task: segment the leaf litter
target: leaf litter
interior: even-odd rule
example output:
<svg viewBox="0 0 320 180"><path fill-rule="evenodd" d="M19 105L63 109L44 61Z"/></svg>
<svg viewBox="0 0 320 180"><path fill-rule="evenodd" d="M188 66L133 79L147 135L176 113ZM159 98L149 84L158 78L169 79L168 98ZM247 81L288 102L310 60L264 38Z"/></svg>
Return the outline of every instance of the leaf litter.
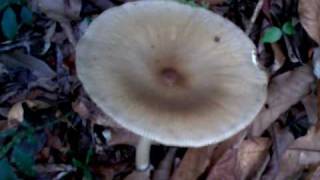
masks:
<svg viewBox="0 0 320 180"><path fill-rule="evenodd" d="M182 148L157 145L151 149L151 167L146 171L134 171L134 153L139 137L114 122L93 103L85 92L76 76L74 48L78 40L83 34L91 21L104 10L123 4L127 0L60 0L56 1L40 0L33 0L21 5L21 9L31 9L33 24L23 25L14 32L4 31L0 38L0 175L9 179L126 179L184 180L205 179L319 179L320 166L319 95L319 63L320 23L318 19L320 3L315 0L273 0L247 1L208 0L184 1L186 3L198 4L229 19L242 28L255 43L258 50L258 64L269 73L268 96L265 105L249 127L231 138L221 143L200 148ZM9 5L14 14L20 11L20 5ZM277 29L275 33L271 31L266 34L267 28ZM8 24L7 20L1 24ZM10 40L5 39L10 36Z"/></svg>

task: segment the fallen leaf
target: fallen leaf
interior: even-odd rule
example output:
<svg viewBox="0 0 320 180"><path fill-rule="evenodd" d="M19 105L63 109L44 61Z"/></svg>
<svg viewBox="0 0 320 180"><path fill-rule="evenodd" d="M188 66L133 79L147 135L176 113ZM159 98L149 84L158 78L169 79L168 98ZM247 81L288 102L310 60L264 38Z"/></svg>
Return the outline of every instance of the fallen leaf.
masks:
<svg viewBox="0 0 320 180"><path fill-rule="evenodd" d="M320 131L317 131L316 127L311 127L313 128L310 128L306 136L301 137L295 140L295 142L291 145L289 149L301 150L320 151L320 140L319 142L320 136Z"/></svg>
<svg viewBox="0 0 320 180"><path fill-rule="evenodd" d="M209 180L219 179L232 180L238 180L241 175L239 169L239 161L237 161L237 159L238 149L232 149L232 148L227 150L212 169L211 169L207 178Z"/></svg>
<svg viewBox="0 0 320 180"><path fill-rule="evenodd" d="M76 20L80 18L80 13L82 5L82 4L81 0L54 0L56 1L48 0L36 0L39 10L44 13L50 18L56 21L60 22L72 20Z"/></svg>
<svg viewBox="0 0 320 180"><path fill-rule="evenodd" d="M7 119L8 117L8 122L10 125L10 121L17 121L21 123L21 121L22 123L24 118L23 114L24 116L24 111L22 105L23 102L19 102L19 103L14 104L9 111L8 114Z"/></svg>
<svg viewBox="0 0 320 180"><path fill-rule="evenodd" d="M175 148L171 148L168 152L164 159L161 161L159 166L154 172L153 176L153 180L166 180L170 179L170 176L173 163L175 155L177 149Z"/></svg>
<svg viewBox="0 0 320 180"><path fill-rule="evenodd" d="M274 179L277 180L282 180L293 179L297 178L297 175L303 171L306 168L311 165L315 165L320 163L320 152L311 151L293 150L287 150L283 157L282 158L280 164L280 171Z"/></svg>
<svg viewBox="0 0 320 180"><path fill-rule="evenodd" d="M146 171L134 171L128 175L128 176L123 179L125 180L150 180L150 173L147 169Z"/></svg>
<svg viewBox="0 0 320 180"><path fill-rule="evenodd" d="M241 179L252 179L256 174L259 169L263 164L269 152L269 149L271 145L271 143L270 139L266 138L259 137L257 138L249 139L244 141L241 143L238 155L238 160L240 165L241 175Z"/></svg>
<svg viewBox="0 0 320 180"><path fill-rule="evenodd" d="M274 178L274 180L283 180L292 179L301 171L303 167L300 163L299 160L300 153L299 151L295 151L289 150L281 157L280 166L280 170L278 174Z"/></svg>
<svg viewBox="0 0 320 180"><path fill-rule="evenodd" d="M285 62L286 58L286 57L283 52L279 44L275 43L272 43L271 46L272 49L274 54L274 63L272 67L272 71L275 72L281 68Z"/></svg>
<svg viewBox="0 0 320 180"><path fill-rule="evenodd" d="M314 94L310 94L308 95L302 99L302 102L305 108L308 118L309 122L314 125L315 124L318 122L319 122L317 116L318 111L317 108L317 96Z"/></svg>
<svg viewBox="0 0 320 180"><path fill-rule="evenodd" d="M280 170L280 160L288 148L294 141L294 137L292 133L290 132L289 128L285 128L281 129L279 125L276 122L271 128L271 132L273 141L272 150L272 154L271 159L269 163L268 168L263 177L265 179L274 179Z"/></svg>
<svg viewBox="0 0 320 180"><path fill-rule="evenodd" d="M267 158L268 152L271 142L268 138L255 138L243 141L238 148L231 148L227 150L215 165L211 168L207 179L211 180L218 179L225 179L229 180L234 179L234 180L243 179L252 179L256 174L259 169L264 163L265 159Z"/></svg>
<svg viewBox="0 0 320 180"><path fill-rule="evenodd" d="M274 78L271 82L268 91L268 95L265 106L258 114L253 122L249 133L253 136L260 136L280 115L286 111L293 105L300 101L305 95L309 93L311 85L314 80L311 69L308 65L304 65L304 66L297 68L293 71L282 74Z"/></svg>
<svg viewBox="0 0 320 180"><path fill-rule="evenodd" d="M320 24L319 20L320 14L320 1L318 0L299 0L298 9L300 20L302 25L307 32L309 36L319 44L320 44Z"/></svg>
<svg viewBox="0 0 320 180"><path fill-rule="evenodd" d="M41 12L45 13L47 16L55 21L59 22L70 43L74 46L76 45L76 39L74 36L72 27L70 21L72 20L76 20L80 19L80 13L82 5L82 1L80 0L54 0L56 1L48 0L37 0L37 5Z"/></svg>
<svg viewBox="0 0 320 180"><path fill-rule="evenodd" d="M309 179L306 180L319 180L320 178L320 166L318 166L312 173L311 175L310 173Z"/></svg>
<svg viewBox="0 0 320 180"><path fill-rule="evenodd" d="M0 63L4 64L7 67L12 68L16 68L20 67L25 68L29 70L36 76L41 79L50 79L55 78L56 74L46 63L39 59L30 55L25 54L20 52L13 52L15 53L7 54L1 54L0 57Z"/></svg>
<svg viewBox="0 0 320 180"><path fill-rule="evenodd" d="M172 180L194 180L198 178L205 170L210 163L210 158L211 160L212 153L216 145L205 146L207 147L197 148L189 148L183 158L179 166L176 170L173 175Z"/></svg>

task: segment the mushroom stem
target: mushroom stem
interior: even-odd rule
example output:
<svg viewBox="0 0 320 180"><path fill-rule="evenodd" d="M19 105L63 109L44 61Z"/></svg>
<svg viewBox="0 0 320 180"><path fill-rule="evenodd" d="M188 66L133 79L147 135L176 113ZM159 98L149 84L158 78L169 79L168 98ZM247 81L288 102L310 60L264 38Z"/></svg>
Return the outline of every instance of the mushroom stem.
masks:
<svg viewBox="0 0 320 180"><path fill-rule="evenodd" d="M152 142L151 140L147 138L141 137L138 144L136 148L136 169L140 171L144 171L144 170L148 169L150 163L149 160L150 152L151 142Z"/></svg>

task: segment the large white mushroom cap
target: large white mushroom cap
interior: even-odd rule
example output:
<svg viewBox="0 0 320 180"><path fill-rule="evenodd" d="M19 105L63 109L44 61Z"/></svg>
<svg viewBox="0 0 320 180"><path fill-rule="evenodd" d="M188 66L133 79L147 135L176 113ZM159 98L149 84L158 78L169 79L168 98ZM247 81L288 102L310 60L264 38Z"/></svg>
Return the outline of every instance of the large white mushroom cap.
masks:
<svg viewBox="0 0 320 180"><path fill-rule="evenodd" d="M97 105L118 123L137 134L167 145L197 147L221 141L235 134L250 124L263 105L266 98L266 88L267 80L264 72L258 69L254 63L255 59L255 47L248 37L234 24L220 16L202 8L197 8L171 1L141 1L130 3L105 11L92 22L87 31L78 44L76 51L76 63L79 77L89 95Z"/></svg>

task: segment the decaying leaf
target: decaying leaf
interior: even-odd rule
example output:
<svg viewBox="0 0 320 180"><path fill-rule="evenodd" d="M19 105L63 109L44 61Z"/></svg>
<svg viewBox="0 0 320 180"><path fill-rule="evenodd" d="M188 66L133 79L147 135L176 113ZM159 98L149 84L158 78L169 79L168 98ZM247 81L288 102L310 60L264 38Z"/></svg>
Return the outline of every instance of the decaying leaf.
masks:
<svg viewBox="0 0 320 180"><path fill-rule="evenodd" d="M150 180L150 173L147 169L146 171L134 171L125 178L124 180Z"/></svg>
<svg viewBox="0 0 320 180"><path fill-rule="evenodd" d="M192 148L188 149L188 150L184 156L179 166L175 172L174 173L172 179L175 180L182 180L180 179L187 180L193 180L198 178L205 170L209 164L211 159L212 153L215 147L215 145L205 146L207 147L197 148Z"/></svg>
<svg viewBox="0 0 320 180"><path fill-rule="evenodd" d="M306 168L311 165L315 165L320 163L320 153L315 151L292 150L288 150L282 157L280 164L280 171L274 179L277 180L282 180L293 179L298 178L301 174L304 168Z"/></svg>
<svg viewBox="0 0 320 180"><path fill-rule="evenodd" d="M20 102L15 104L11 107L11 108L8 113L8 119L9 123L11 121L15 121L22 122L24 118L23 115L24 115L24 111L22 106L22 102Z"/></svg>
<svg viewBox="0 0 320 180"><path fill-rule="evenodd" d="M316 41L319 45L320 43L320 24L319 20L320 14L320 1L318 0L299 0L298 10L299 12L300 20L304 28L312 39Z"/></svg>
<svg viewBox="0 0 320 180"><path fill-rule="evenodd" d="M320 132L318 131L317 131L316 127L311 127L313 128L309 129L308 134L305 136L298 138L290 147L290 149L302 150L319 151L320 151L320 140L319 142L320 136Z"/></svg>
<svg viewBox="0 0 320 180"><path fill-rule="evenodd" d="M280 115L282 113L289 109L293 105L302 99L310 90L311 84L314 80L311 69L308 65L304 65L304 66L297 68L293 71L282 74L274 78L271 82L268 91L268 95L265 107L261 110L255 119L252 125L251 130L251 135L256 136L260 136Z"/></svg>
<svg viewBox="0 0 320 180"><path fill-rule="evenodd" d="M241 176L242 179L250 179L255 176L258 170L263 164L268 154L269 148L271 145L271 141L269 140L271 139L259 137L261 138L255 138L246 140L241 143L238 155L238 160L240 164Z"/></svg>
<svg viewBox="0 0 320 180"><path fill-rule="evenodd" d="M81 0L54 0L56 1L48 0L36 0L37 5L40 11L44 13L50 18L56 21L60 22L72 20L76 20L80 18L80 13L82 5Z"/></svg>
<svg viewBox="0 0 320 180"><path fill-rule="evenodd" d="M273 141L272 148L272 155L267 170L264 174L263 178L266 179L274 179L280 170L280 162L281 158L284 154L288 148L294 141L294 137L292 133L290 132L289 128L284 128L282 129L279 125L278 127L278 123L272 124L271 131Z"/></svg>
<svg viewBox="0 0 320 180"><path fill-rule="evenodd" d="M320 166L318 166L315 170L311 172L312 173L308 176L307 180L319 180L320 178Z"/></svg>
<svg viewBox="0 0 320 180"><path fill-rule="evenodd" d="M159 166L155 171L153 176L153 180L166 180L170 178L171 170L173 163L175 154L177 149L175 148L171 148L168 152L164 159L161 161Z"/></svg>
<svg viewBox="0 0 320 180"><path fill-rule="evenodd" d="M232 148L231 148L226 151L216 164L210 171L209 176L208 174L208 179L212 180L215 179L221 178L222 179L233 180L237 180L237 178L241 176L239 169L239 162L237 159L238 149Z"/></svg>
<svg viewBox="0 0 320 180"><path fill-rule="evenodd" d="M318 122L317 113L318 113L317 106L317 96L314 94L310 94L308 95L302 99L302 102L306 110L307 115L310 123L312 124L316 124Z"/></svg>
<svg viewBox="0 0 320 180"><path fill-rule="evenodd" d="M216 164L212 167L208 176L208 179L226 179L230 180L232 179L236 180L241 179L252 179L256 174L259 169L264 163L264 162L267 157L269 148L271 144L270 140L266 138L253 138L255 139L246 140L241 143L238 149L234 148L227 151Z"/></svg>

